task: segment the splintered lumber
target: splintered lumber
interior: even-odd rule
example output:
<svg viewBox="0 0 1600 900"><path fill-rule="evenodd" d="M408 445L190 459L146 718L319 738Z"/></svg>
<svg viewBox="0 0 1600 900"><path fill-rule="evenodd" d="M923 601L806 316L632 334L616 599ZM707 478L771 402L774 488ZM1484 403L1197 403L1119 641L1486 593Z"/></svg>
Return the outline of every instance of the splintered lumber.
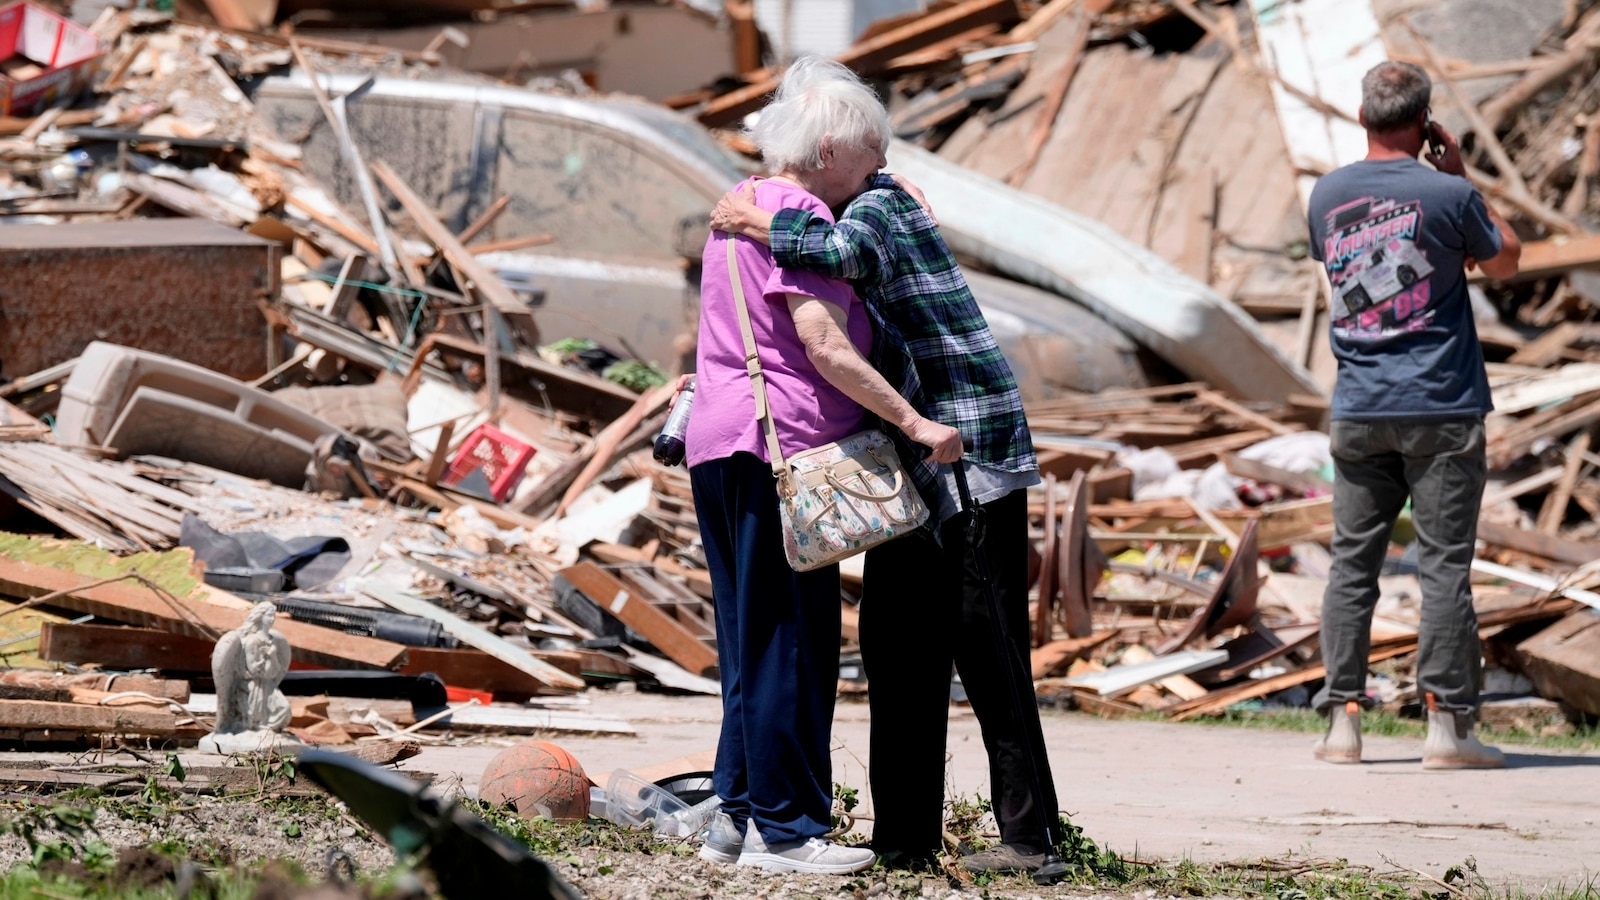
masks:
<svg viewBox="0 0 1600 900"><path fill-rule="evenodd" d="M1533 532L1525 529L1480 519L1477 529L1477 537L1487 544L1537 556L1555 563L1576 566L1582 566L1600 558L1600 542L1583 541Z"/></svg>
<svg viewBox="0 0 1600 900"><path fill-rule="evenodd" d="M549 688L561 690L580 690L585 687L584 681L538 659L522 648L419 597L376 582L358 581L356 590L400 612L432 619L462 643L480 650L529 675Z"/></svg>
<svg viewBox="0 0 1600 900"><path fill-rule="evenodd" d="M1556 579L1478 559L1474 559L1470 567L1475 571L1546 592L1554 596L1564 597L1600 611L1600 594L1574 587L1564 587Z"/></svg>
<svg viewBox="0 0 1600 900"><path fill-rule="evenodd" d="M1005 179L1012 187L1021 187L1032 173L1050 136L1087 46L1091 23L1091 15L1081 10L1073 17L1073 41L1067 52L1067 57L1049 87L1031 133L1023 161Z"/></svg>
<svg viewBox="0 0 1600 900"><path fill-rule="evenodd" d="M1600 615L1592 610L1579 610L1517 645L1515 651L1524 670L1544 697L1559 700L1589 715L1600 715Z"/></svg>
<svg viewBox="0 0 1600 900"><path fill-rule="evenodd" d="M180 719L168 710L154 711L149 709L25 700L0 700L0 734L15 732L36 736L41 740L59 739L80 735L113 735L172 736L180 730Z"/></svg>
<svg viewBox="0 0 1600 900"><path fill-rule="evenodd" d="M1547 497L1538 518L1537 529L1540 533L1550 536L1556 536L1565 517L1568 505L1585 462L1584 456L1588 452L1591 440L1590 431L1584 430L1575 437L1567 449L1566 459L1561 478Z"/></svg>
<svg viewBox="0 0 1600 900"><path fill-rule="evenodd" d="M1600 266L1600 235L1584 235L1531 241L1524 244L1517 274L1512 280L1521 281L1537 279L1563 273L1574 269Z"/></svg>
<svg viewBox="0 0 1600 900"><path fill-rule="evenodd" d="M1528 71L1522 79L1483 105L1482 116L1488 126L1498 128L1504 125L1531 100L1551 85L1591 59L1593 54L1591 42L1600 23L1600 14L1590 13L1579 27L1567 40L1563 52L1547 59Z"/></svg>
<svg viewBox="0 0 1600 900"><path fill-rule="evenodd" d="M442 223L428 206L385 161L380 160L372 164L372 170L401 204L417 226L469 283L464 286L482 297L502 312L508 314L528 313L528 305L517 298L492 271L461 243L454 233Z"/></svg>
<svg viewBox="0 0 1600 900"><path fill-rule="evenodd" d="M64 592L52 605L101 618L211 640L243 625L249 608L218 605L202 599L171 597L138 583L123 582L87 587L97 579L60 569L0 558L0 593L27 598L54 592ZM406 648L402 645L367 637L356 636L280 617L273 626L291 642L293 660L322 666L390 669L404 663Z"/></svg>
<svg viewBox="0 0 1600 900"><path fill-rule="evenodd" d="M704 675L717 667L717 653L684 625L626 586L622 581L593 563L586 562L563 570L559 574L592 602L646 638L667 657L694 675Z"/></svg>
<svg viewBox="0 0 1600 900"><path fill-rule="evenodd" d="M850 47L836 57L838 61L862 74L873 74L896 58L983 25L1009 23L1017 20L1021 15L1015 0L966 0L941 11L922 16L907 24ZM699 112L698 117L703 124L713 127L730 123L759 108L778 85L779 78L770 77L712 100Z"/></svg>
<svg viewBox="0 0 1600 900"><path fill-rule="evenodd" d="M42 626L39 655L45 661L78 664L95 664L105 668L126 670L153 669L174 672L208 673L214 643L210 640L154 629L92 624L46 623Z"/></svg>
<svg viewBox="0 0 1600 900"><path fill-rule="evenodd" d="M1077 659L1086 658L1096 648L1116 637L1120 632L1113 628L1088 637L1052 641L1033 649L1031 653L1032 676L1036 680L1052 676L1064 670Z"/></svg>
<svg viewBox="0 0 1600 900"><path fill-rule="evenodd" d="M9 687L28 687L49 690L59 689L65 691L70 699L74 693L101 693L138 692L183 703L189 699L190 687L188 681L154 678L145 676L93 673L67 673L36 669L0 669L0 684Z"/></svg>
<svg viewBox="0 0 1600 900"><path fill-rule="evenodd" d="M413 648L408 649L409 661L400 671L407 674L434 673L448 685L506 695L534 695L546 693L546 684L496 657L475 649ZM532 656L575 677L592 676L607 680L638 678L643 673L623 659L595 651L535 651Z"/></svg>
<svg viewBox="0 0 1600 900"><path fill-rule="evenodd" d="M625 414L607 425L583 454L588 457L588 461L565 492L555 511L555 517L559 518L596 478L615 463L618 450L632 433L648 418L667 406L675 395L675 385L668 383L646 391Z"/></svg>

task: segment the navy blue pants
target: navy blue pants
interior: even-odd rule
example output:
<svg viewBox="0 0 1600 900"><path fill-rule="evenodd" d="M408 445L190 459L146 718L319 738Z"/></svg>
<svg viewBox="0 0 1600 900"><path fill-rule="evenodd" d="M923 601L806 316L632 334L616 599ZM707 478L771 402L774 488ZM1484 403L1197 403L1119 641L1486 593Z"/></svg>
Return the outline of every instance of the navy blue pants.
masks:
<svg viewBox="0 0 1600 900"><path fill-rule="evenodd" d="M768 844L819 837L830 829L831 785L830 741L838 674L841 621L839 574L837 565L798 574L789 567L783 548L776 488L770 465L749 453L738 453L728 458L699 463L690 470L692 489L713 589L723 704L723 718L713 782L725 810L739 827L752 820Z"/></svg>

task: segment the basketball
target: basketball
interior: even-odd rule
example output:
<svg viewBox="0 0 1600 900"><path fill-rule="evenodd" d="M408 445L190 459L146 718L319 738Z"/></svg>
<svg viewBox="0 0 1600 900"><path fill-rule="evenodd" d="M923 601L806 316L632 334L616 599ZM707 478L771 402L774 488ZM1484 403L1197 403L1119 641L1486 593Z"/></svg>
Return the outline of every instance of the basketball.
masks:
<svg viewBox="0 0 1600 900"><path fill-rule="evenodd" d="M576 759L564 749L552 743L534 740L525 742L500 753L486 767L479 786L479 800L497 805L511 804L522 818L543 817L559 821L575 821L587 818L590 808L589 790L591 782Z"/></svg>

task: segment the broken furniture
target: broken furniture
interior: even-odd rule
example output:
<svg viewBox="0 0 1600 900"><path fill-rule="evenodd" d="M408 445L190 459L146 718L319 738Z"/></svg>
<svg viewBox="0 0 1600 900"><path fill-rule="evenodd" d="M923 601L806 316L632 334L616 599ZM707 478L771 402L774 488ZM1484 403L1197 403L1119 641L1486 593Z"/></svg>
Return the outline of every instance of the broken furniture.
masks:
<svg viewBox="0 0 1600 900"><path fill-rule="evenodd" d="M316 439L338 430L257 389L200 366L152 353L96 341L85 349L63 391L57 419L57 438L67 443L112 448L121 454L161 456L190 461L292 487L303 486Z"/></svg>

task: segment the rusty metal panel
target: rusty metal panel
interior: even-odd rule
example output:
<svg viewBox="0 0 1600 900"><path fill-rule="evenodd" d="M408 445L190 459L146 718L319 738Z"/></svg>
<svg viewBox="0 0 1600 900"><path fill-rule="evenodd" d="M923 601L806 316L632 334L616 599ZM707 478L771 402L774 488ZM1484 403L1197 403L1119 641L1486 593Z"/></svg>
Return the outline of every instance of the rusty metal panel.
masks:
<svg viewBox="0 0 1600 900"><path fill-rule="evenodd" d="M266 372L266 324L258 308L258 299L277 292L277 244L202 219L162 219L137 221L0 227L0 374L14 378L72 359L94 340L108 341L195 363L239 379L252 379Z"/></svg>

